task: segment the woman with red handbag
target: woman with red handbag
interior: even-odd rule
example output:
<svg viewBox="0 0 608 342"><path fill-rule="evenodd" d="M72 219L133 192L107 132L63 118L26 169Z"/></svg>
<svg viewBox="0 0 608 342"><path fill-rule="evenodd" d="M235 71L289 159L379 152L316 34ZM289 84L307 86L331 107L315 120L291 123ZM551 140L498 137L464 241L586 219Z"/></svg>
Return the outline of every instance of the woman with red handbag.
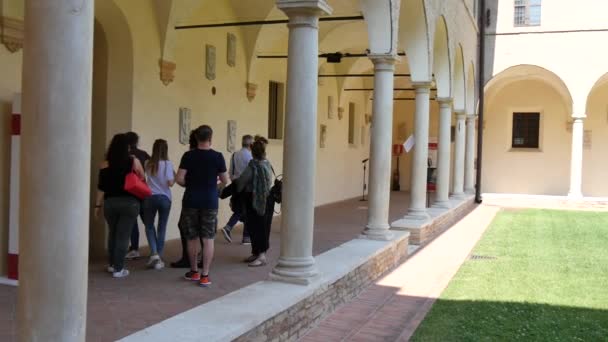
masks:
<svg viewBox="0 0 608 342"><path fill-rule="evenodd" d="M107 270L116 278L126 277L130 274L124 267L124 259L128 248L131 231L136 221L140 211L140 201L150 190L145 184L143 167L139 161L130 155L127 139L124 134L118 134L113 137L106 155L106 159L102 164L100 169L95 209L95 217L99 216L100 209L103 208L103 213L109 227L108 242L108 256L109 264Z"/></svg>

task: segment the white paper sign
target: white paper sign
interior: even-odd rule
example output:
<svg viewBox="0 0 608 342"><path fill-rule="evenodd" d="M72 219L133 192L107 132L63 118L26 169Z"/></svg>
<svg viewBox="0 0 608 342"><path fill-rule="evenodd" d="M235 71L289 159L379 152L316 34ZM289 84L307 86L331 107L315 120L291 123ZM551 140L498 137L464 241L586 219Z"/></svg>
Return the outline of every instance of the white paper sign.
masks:
<svg viewBox="0 0 608 342"><path fill-rule="evenodd" d="M409 151L414 147L415 141L413 133L412 135L410 135L404 143L403 145L406 152L407 153L411 152Z"/></svg>

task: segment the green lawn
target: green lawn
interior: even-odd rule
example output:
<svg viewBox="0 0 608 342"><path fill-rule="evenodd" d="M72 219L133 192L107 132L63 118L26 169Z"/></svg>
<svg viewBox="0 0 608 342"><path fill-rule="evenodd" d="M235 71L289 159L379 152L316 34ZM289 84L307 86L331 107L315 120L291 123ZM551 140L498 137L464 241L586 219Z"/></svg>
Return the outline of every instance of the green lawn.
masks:
<svg viewBox="0 0 608 342"><path fill-rule="evenodd" d="M462 266L413 336L413 341L511 341L515 340L558 341L608 341L608 213L539 210L501 211L474 250L473 255L489 256L497 259L469 259Z"/></svg>

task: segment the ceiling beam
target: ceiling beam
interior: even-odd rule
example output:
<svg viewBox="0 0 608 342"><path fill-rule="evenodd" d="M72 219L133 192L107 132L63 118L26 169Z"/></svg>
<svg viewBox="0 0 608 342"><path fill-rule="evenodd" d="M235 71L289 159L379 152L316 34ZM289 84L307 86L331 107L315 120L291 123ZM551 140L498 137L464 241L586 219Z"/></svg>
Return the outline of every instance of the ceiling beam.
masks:
<svg viewBox="0 0 608 342"><path fill-rule="evenodd" d="M368 57L368 55L364 53L343 53L340 58L353 58ZM257 55L257 58L264 59L284 59L288 58L288 55ZM319 54L318 58L326 58L333 54L323 53L325 54ZM399 56L403 56L407 55L403 52L398 53Z"/></svg>
<svg viewBox="0 0 608 342"><path fill-rule="evenodd" d="M347 88L343 90L346 91L372 91L375 89L371 88ZM393 88L394 91L413 91L416 89L414 88ZM437 90L436 88L432 88L431 91L435 91Z"/></svg>
<svg viewBox="0 0 608 342"><path fill-rule="evenodd" d="M209 28L228 27L251 26L271 25L282 24L286 24L290 21L287 19L282 19L280 20L265 20L253 21L231 22L208 24L182 25L175 26L175 30L198 29ZM364 16L338 16L334 17L323 17L319 18L320 22L347 21L359 21L364 20Z"/></svg>
<svg viewBox="0 0 608 342"><path fill-rule="evenodd" d="M337 78L344 77L373 77L376 75L372 74L319 74L318 77L323 78L333 77ZM409 77L412 75L408 74L394 74L394 77Z"/></svg>

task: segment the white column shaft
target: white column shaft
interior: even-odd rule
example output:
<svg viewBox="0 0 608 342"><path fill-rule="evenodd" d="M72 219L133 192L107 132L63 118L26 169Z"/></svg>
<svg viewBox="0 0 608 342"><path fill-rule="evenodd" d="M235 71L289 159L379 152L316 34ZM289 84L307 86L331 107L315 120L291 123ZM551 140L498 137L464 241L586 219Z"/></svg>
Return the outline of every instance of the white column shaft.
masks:
<svg viewBox="0 0 608 342"><path fill-rule="evenodd" d="M465 192L471 194L475 192L475 149L476 139L475 135L476 131L475 127L476 119L476 115L468 115L466 121L466 140L465 163L465 173L464 188Z"/></svg>
<svg viewBox="0 0 608 342"><path fill-rule="evenodd" d="M465 133L466 129L465 120L465 115L461 113L457 113L456 118L455 138L454 165L453 194L454 198L464 198L464 180L465 148L466 140Z"/></svg>
<svg viewBox="0 0 608 342"><path fill-rule="evenodd" d="M451 166L450 160L451 154L451 136L452 106L452 99L448 98L444 98L442 99L438 99L440 106L438 153L437 177L435 207L446 208L450 208L449 201L450 168Z"/></svg>
<svg viewBox="0 0 608 342"><path fill-rule="evenodd" d="M408 218L415 219L428 219L429 217L426 207L426 190L427 182L429 127L430 99L430 83L416 83L413 85L416 90L415 101L415 130L414 134L415 140L413 159L412 164L411 191L410 206L408 210Z"/></svg>
<svg viewBox="0 0 608 342"><path fill-rule="evenodd" d="M371 134L369 188L368 222L364 234L366 238L388 240L392 235L389 231L390 226L388 222L389 217L391 165L392 154L391 150L392 138L393 108L394 66L395 56L370 56L375 67L373 112Z"/></svg>
<svg viewBox="0 0 608 342"><path fill-rule="evenodd" d="M280 1L276 4L289 16L289 33L285 128L283 172L284 178L283 192L280 257L271 275L274 279L305 284L318 274L312 254L313 239L315 191L315 179L317 144L317 95L318 45L318 19L325 1L302 1L298 3L290 1Z"/></svg>
<svg viewBox="0 0 608 342"><path fill-rule="evenodd" d="M20 240L20 254L18 300L18 335L20 341L85 341L88 274L90 164L91 132L92 65L94 4L92 0L77 1L25 1L25 25L26 37L23 60L23 91Z"/></svg>
<svg viewBox="0 0 608 342"><path fill-rule="evenodd" d="M582 189L582 176L583 154L584 124L582 117L575 117L572 126L572 140L571 163L570 188L568 196L572 198L583 198Z"/></svg>

